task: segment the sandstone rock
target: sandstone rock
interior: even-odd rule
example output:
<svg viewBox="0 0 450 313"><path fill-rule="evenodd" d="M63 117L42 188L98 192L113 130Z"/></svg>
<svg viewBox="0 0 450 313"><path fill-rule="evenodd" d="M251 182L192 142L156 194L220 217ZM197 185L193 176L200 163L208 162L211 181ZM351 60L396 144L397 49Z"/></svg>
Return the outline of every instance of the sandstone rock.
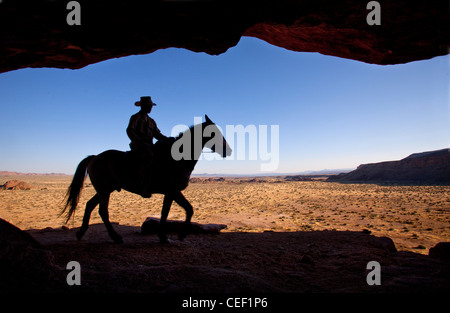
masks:
<svg viewBox="0 0 450 313"><path fill-rule="evenodd" d="M9 180L11 181L7 181L4 185L0 185L0 190L29 190L33 187L27 183L23 181L15 180Z"/></svg>
<svg viewBox="0 0 450 313"><path fill-rule="evenodd" d="M431 58L435 56L448 54L449 38L449 1L433 1L403 0L381 3L381 25L369 26L366 21L369 12L366 7L368 1L347 0L343 1L323 0L211 1L138 1L128 2L113 0L107 2L98 0L84 1L81 5L81 25L69 26L65 20L70 11L66 10L67 1L40 1L24 2L20 1L3 1L0 6L0 29L4 30L0 38L0 72L29 67L80 68L99 61L130 55L145 54L169 47L185 48L192 51L213 54L221 54L237 44L242 36L256 37L278 46L295 51L315 52L377 64L396 64Z"/></svg>
<svg viewBox="0 0 450 313"><path fill-rule="evenodd" d="M118 232L125 235L126 245L114 245L96 236L101 230L104 234L104 224L95 224L87 231L95 234L83 244L73 239L77 229L33 232L33 236L51 249L62 275L61 279L69 292L98 293L142 293L159 295L172 292L181 293L296 293L369 293L404 294L419 293L438 294L450 291L450 263L413 252L389 252L379 246L378 237L355 231L242 232L226 232L217 236L194 235L186 244L160 248L155 237L151 238L135 235L138 226L115 225ZM77 260L81 265L81 286L66 286L66 265L68 260ZM381 263L381 286L371 286L366 283L366 265L372 260ZM57 293L65 290L58 286L52 290ZM272 309L274 303L269 302Z"/></svg>
<svg viewBox="0 0 450 313"><path fill-rule="evenodd" d="M450 260L450 242L440 242L435 246L429 249L429 256L442 259Z"/></svg>
<svg viewBox="0 0 450 313"><path fill-rule="evenodd" d="M192 222L190 233L205 233L216 234L220 232L221 230L226 228L227 226L223 224L201 224ZM148 217L144 222L141 227L141 234L145 235L158 233L160 224L160 218ZM166 228L166 232L170 233L171 232L175 232L177 233L181 231L184 225L184 221L167 220Z"/></svg>
<svg viewBox="0 0 450 313"><path fill-rule="evenodd" d="M394 243L392 239L388 237L379 237L371 236L373 237L370 243L372 246L377 248L385 250L391 252L397 252L397 250Z"/></svg>
<svg viewBox="0 0 450 313"><path fill-rule="evenodd" d="M45 291L40 287L45 288L52 286L52 278L55 272L55 267L52 254L44 248L28 234L4 220L0 218L0 292L35 290Z"/></svg>
<svg viewBox="0 0 450 313"><path fill-rule="evenodd" d="M348 173L331 176L327 181L348 182L373 182L404 183L412 183L445 184L450 183L450 149L441 149L443 150L432 151L413 154L399 161L391 161L369 164L360 165L357 169Z"/></svg>

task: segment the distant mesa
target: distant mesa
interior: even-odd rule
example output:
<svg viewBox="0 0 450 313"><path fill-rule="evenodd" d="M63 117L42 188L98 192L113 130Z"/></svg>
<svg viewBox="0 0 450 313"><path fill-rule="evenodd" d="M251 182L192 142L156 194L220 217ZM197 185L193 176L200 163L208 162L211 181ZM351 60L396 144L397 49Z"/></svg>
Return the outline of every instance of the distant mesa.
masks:
<svg viewBox="0 0 450 313"><path fill-rule="evenodd" d="M294 175L292 176L287 176L284 178L286 182L287 181L310 181L314 180L310 177L299 175Z"/></svg>
<svg viewBox="0 0 450 313"><path fill-rule="evenodd" d="M23 181L15 180L8 180L4 185L0 185L0 190L29 190L33 187L27 183Z"/></svg>
<svg viewBox="0 0 450 313"><path fill-rule="evenodd" d="M445 149L411 154L406 158L396 161L391 161L368 164L363 164L357 167L357 169L348 173L344 173L337 175L330 176L326 181L337 182L365 182L398 183L440 184L446 184L450 183L450 148Z"/></svg>
<svg viewBox="0 0 450 313"><path fill-rule="evenodd" d="M67 176L67 174L61 173L24 173L20 172L4 171L0 171L0 176Z"/></svg>
<svg viewBox="0 0 450 313"><path fill-rule="evenodd" d="M202 183L219 182L224 182L225 180L225 178L221 177L217 178L209 177L205 178L195 177L191 177L189 181L191 182L189 183Z"/></svg>

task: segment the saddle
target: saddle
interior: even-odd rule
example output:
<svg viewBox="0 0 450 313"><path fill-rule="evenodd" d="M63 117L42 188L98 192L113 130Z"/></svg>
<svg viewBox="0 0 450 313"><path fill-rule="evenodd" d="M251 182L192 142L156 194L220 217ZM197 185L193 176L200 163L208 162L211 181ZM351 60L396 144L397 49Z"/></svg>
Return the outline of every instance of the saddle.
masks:
<svg viewBox="0 0 450 313"><path fill-rule="evenodd" d="M171 159L171 149L172 145L175 141L175 137L169 137L164 140L159 140L157 143L153 145L152 150L154 160L160 160L162 159L167 160ZM141 151L134 149L125 151L127 161L133 163L142 163L142 161L148 160L150 156L146 151Z"/></svg>
<svg viewBox="0 0 450 313"><path fill-rule="evenodd" d="M138 190L145 189L151 182L153 177L158 176L162 176L172 169L176 168L176 164L171 164L174 160L171 156L171 147L176 138L170 137L165 140L160 140L152 147L153 157L149 153L133 150L125 151L125 157L124 161L126 164L127 172L131 174L129 184L134 186L134 190ZM149 197L148 192L143 191L141 192L136 192L145 197Z"/></svg>

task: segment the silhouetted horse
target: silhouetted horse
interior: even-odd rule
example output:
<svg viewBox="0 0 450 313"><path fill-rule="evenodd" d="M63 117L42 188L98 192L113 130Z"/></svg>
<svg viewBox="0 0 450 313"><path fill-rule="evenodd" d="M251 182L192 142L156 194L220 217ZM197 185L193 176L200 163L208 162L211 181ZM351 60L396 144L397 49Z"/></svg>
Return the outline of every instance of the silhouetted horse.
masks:
<svg viewBox="0 0 450 313"><path fill-rule="evenodd" d="M180 205L186 212L186 219L183 229L179 234L180 241L187 235L193 213L192 205L186 200L181 191L188 186L190 176L205 146L224 157L229 156L232 151L217 126L205 115L205 122L193 126L177 137L164 141L158 141L154 148L154 159L149 170L146 189L153 193L164 194L159 233L161 243L169 242L165 233L165 225L170 208L173 201ZM91 212L99 204L99 213L107 229L109 235L114 242L119 243L123 242L122 238L113 228L109 220L108 207L110 195L113 191L123 189L143 196L144 188L136 183L139 179L137 163L142 162L142 158L133 152L125 152L114 150L107 150L98 155L89 156L80 162L74 175L72 182L67 191L66 203L60 214L66 213L67 222L75 212L86 175L88 173L96 194L87 202L81 228L76 234L79 241L88 229Z"/></svg>

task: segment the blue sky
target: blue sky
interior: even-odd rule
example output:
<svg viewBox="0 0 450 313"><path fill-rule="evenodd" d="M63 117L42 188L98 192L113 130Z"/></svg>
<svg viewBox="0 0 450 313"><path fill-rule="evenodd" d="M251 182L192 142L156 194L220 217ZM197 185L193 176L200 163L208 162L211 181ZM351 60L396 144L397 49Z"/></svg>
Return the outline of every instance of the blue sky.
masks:
<svg viewBox="0 0 450 313"><path fill-rule="evenodd" d="M139 110L133 104L141 96L150 95L157 104L151 114L164 134L169 135L176 124L192 125L195 117L207 115L225 130L226 125L279 125L279 166L274 172L285 173L338 168L353 168L363 163L400 159L412 153L450 147L449 56L444 56L422 61L390 66L373 65L314 53L292 52L253 38L243 37L237 46L218 56L172 48L158 51L148 55L132 56L104 61L78 70L58 69L24 69L0 74L0 170L43 173L56 172L72 174L83 157L110 149L128 150L129 140L125 132L130 116ZM261 174L260 166L263 160L238 160L200 160L194 173Z"/></svg>

